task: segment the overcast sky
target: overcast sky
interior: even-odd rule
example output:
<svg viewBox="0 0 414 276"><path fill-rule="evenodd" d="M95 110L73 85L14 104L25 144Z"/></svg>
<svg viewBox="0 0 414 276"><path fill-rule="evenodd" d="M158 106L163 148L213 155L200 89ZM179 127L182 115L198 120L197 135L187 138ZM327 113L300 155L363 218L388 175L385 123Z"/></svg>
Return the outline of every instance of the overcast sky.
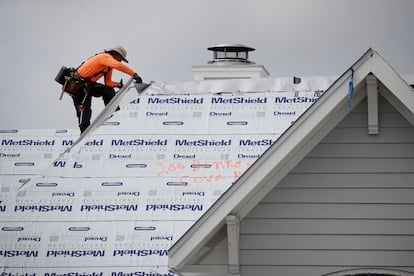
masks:
<svg viewBox="0 0 414 276"><path fill-rule="evenodd" d="M265 66L273 78L292 76L325 76L340 75L362 55L371 46L400 74L414 73L414 0L178 0L0 0L0 46L1 74L0 129L56 129L77 128L77 121L70 96L65 95L62 101L58 100L62 87L53 80L62 65L76 67L86 58L112 46L123 45L128 51L129 66L138 72L145 82L158 80L173 81L189 81L193 79L192 66L204 64L213 57L206 47L224 43L244 44L257 50L250 54L250 60ZM93 108L94 116L101 111L100 99L94 99ZM114 75L127 81L129 76Z"/></svg>

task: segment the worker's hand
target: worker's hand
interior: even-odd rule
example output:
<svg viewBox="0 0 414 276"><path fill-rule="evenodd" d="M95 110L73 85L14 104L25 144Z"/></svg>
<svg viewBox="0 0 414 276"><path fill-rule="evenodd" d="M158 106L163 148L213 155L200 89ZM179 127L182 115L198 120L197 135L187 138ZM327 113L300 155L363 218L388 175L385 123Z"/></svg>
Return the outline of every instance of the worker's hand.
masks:
<svg viewBox="0 0 414 276"><path fill-rule="evenodd" d="M136 73L135 73L133 77L133 80L134 78L135 82L140 83L142 83L142 80L140 76Z"/></svg>
<svg viewBox="0 0 414 276"><path fill-rule="evenodd" d="M117 89L118 88L122 88L123 87L123 83L122 78L119 83L116 84Z"/></svg>

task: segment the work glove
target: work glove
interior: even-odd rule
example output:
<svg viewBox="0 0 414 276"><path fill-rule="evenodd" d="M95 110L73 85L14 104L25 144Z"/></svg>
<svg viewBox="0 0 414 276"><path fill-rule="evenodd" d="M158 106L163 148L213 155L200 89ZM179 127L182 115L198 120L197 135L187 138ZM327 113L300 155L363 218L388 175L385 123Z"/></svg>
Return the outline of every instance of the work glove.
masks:
<svg viewBox="0 0 414 276"><path fill-rule="evenodd" d="M123 81L121 78L120 82L115 86L120 89L123 87Z"/></svg>
<svg viewBox="0 0 414 276"><path fill-rule="evenodd" d="M136 73L135 73L133 77L133 79L134 79L136 83L142 83L142 80L140 76Z"/></svg>

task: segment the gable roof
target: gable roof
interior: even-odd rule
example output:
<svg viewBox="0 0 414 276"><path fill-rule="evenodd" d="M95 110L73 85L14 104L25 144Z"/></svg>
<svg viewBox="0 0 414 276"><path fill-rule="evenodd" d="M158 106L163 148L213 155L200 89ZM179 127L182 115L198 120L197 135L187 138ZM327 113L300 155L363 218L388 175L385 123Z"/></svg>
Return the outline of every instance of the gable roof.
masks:
<svg viewBox="0 0 414 276"><path fill-rule="evenodd" d="M169 250L169 267L178 271L207 249L206 245L225 224L227 215L236 215L241 220L312 150L312 149L367 95L366 88L366 77L372 74L377 78L380 92L410 123L414 125L414 91L374 49L368 49L350 68L343 73L307 111L288 129L280 137L215 203ZM353 90L353 95L349 93Z"/></svg>

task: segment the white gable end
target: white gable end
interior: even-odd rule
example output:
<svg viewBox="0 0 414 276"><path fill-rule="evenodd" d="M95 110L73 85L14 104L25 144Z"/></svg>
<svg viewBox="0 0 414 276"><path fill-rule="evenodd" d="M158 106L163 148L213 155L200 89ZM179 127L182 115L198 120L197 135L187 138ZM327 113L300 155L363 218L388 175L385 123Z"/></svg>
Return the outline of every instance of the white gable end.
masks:
<svg viewBox="0 0 414 276"><path fill-rule="evenodd" d="M304 158L324 137L350 113L351 109L360 103L367 95L367 88L372 84L367 84L367 77L371 74L377 78L381 93L408 121L412 122L414 94L410 86L373 50L369 50L327 90L325 94L300 117L298 121L287 130L245 173L212 207L183 237L180 241L172 247L169 260L170 267L179 270L184 267L186 263L192 263L194 252L203 251L203 247L225 224L225 218L229 215L235 215L241 220ZM352 77L354 87L353 98L349 99L350 89L349 83ZM371 120L377 116L374 109L371 113ZM366 133L370 132L367 126ZM372 96L368 96L370 102Z"/></svg>

